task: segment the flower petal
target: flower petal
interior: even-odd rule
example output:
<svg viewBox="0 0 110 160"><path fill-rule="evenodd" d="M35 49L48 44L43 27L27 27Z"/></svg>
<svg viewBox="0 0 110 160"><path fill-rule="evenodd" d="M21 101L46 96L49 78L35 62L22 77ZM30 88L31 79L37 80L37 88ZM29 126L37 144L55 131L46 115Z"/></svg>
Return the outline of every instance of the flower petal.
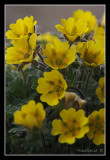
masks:
<svg viewBox="0 0 110 160"><path fill-rule="evenodd" d="M29 45L30 45L32 50L35 49L36 45L37 35L38 34L34 33L30 36L29 41Z"/></svg>
<svg viewBox="0 0 110 160"><path fill-rule="evenodd" d="M61 134L58 139L59 142L62 143L66 143L71 144L75 143L75 137L72 137L71 135L71 137L67 135L63 134Z"/></svg>
<svg viewBox="0 0 110 160"><path fill-rule="evenodd" d="M81 128L79 132L75 137L77 138L81 138L89 131L89 127L87 126L85 126Z"/></svg>
<svg viewBox="0 0 110 160"><path fill-rule="evenodd" d="M60 120L55 119L55 120L52 121L52 127L53 127L51 131L52 136L53 135L57 135L62 133L67 130L64 126L62 121Z"/></svg>
<svg viewBox="0 0 110 160"><path fill-rule="evenodd" d="M41 95L40 99L42 102L46 102L47 104L51 106L56 105L59 103L58 97L56 93L52 93L54 94L45 94Z"/></svg>

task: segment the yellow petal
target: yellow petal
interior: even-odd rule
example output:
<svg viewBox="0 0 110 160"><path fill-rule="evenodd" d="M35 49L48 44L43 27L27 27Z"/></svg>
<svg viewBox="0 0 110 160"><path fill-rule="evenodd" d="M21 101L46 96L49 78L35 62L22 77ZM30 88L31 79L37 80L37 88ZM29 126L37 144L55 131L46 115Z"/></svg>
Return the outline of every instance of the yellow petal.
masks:
<svg viewBox="0 0 110 160"><path fill-rule="evenodd" d="M37 115L37 119L40 121L43 121L45 119L46 113L44 109L43 104L39 102L39 103L36 104L37 112L36 110Z"/></svg>
<svg viewBox="0 0 110 160"><path fill-rule="evenodd" d="M21 125L24 125L24 121L23 117L21 113L21 111L15 111L14 114L14 122Z"/></svg>
<svg viewBox="0 0 110 160"><path fill-rule="evenodd" d="M43 50L43 54L48 57L49 55L50 57L52 52L51 51L54 47L52 43L47 43L46 45L46 49Z"/></svg>
<svg viewBox="0 0 110 160"><path fill-rule="evenodd" d="M94 135L95 134L91 131L90 130L87 134L87 135L89 139L93 139Z"/></svg>
<svg viewBox="0 0 110 160"><path fill-rule="evenodd" d="M68 123L70 126L73 122L73 120L76 116L75 117L76 112L75 109L71 108L67 110L65 109L63 109L60 113L60 117L62 118L63 122Z"/></svg>
<svg viewBox="0 0 110 160"><path fill-rule="evenodd" d="M7 40L8 39L16 39L20 37L11 30L8 30L6 33Z"/></svg>
<svg viewBox="0 0 110 160"><path fill-rule="evenodd" d="M86 124L87 124L88 120L88 119L89 118L85 117L85 113L83 109L82 111L81 109L77 111L76 119L80 124L82 126Z"/></svg>
<svg viewBox="0 0 110 160"><path fill-rule="evenodd" d="M71 144L75 143L75 137L72 137L71 135L71 137L67 135L63 134L61 134L58 139L59 142L62 143L66 143Z"/></svg>
<svg viewBox="0 0 110 160"><path fill-rule="evenodd" d="M33 51L34 48L35 50L36 45L37 35L38 34L34 33L30 36L29 40L29 44Z"/></svg>
<svg viewBox="0 0 110 160"><path fill-rule="evenodd" d="M46 102L48 105L53 106L58 104L59 102L58 97L56 93L52 93L52 94L41 95L40 99L42 102Z"/></svg>
<svg viewBox="0 0 110 160"><path fill-rule="evenodd" d="M34 100L30 100L27 104L22 106L21 111L26 113L29 114L33 114L33 116L36 111L35 101Z"/></svg>
<svg viewBox="0 0 110 160"><path fill-rule="evenodd" d="M67 87L67 84L63 77L61 73L56 70L52 70L51 72L44 72L45 81L46 80L51 80L49 81L53 80L52 81L60 80L64 85L64 89L68 88Z"/></svg>
<svg viewBox="0 0 110 160"><path fill-rule="evenodd" d="M54 67L51 62L53 61L48 58L44 58L44 60L45 64L46 64L52 68L53 69L58 69L58 67Z"/></svg>
<svg viewBox="0 0 110 160"><path fill-rule="evenodd" d="M37 121L34 116L33 116L29 114L28 114L25 119L25 125L28 129L32 130L34 128L32 127L37 127L38 126Z"/></svg>
<svg viewBox="0 0 110 160"><path fill-rule="evenodd" d="M18 19L16 22L16 24L10 24L10 26L9 26L13 31L13 32L19 36L24 35L26 32L24 22L22 19Z"/></svg>
<svg viewBox="0 0 110 160"><path fill-rule="evenodd" d="M19 60L25 57L23 56L25 55L21 54L23 53L17 50L13 47L11 47L6 50L5 60L6 58L6 63L9 64L21 64L21 62Z"/></svg>
<svg viewBox="0 0 110 160"><path fill-rule="evenodd" d="M103 94L101 88L97 88L96 90L96 94L101 102L104 103L105 101L104 95Z"/></svg>
<svg viewBox="0 0 110 160"><path fill-rule="evenodd" d="M73 11L73 16L77 21L77 19L81 19L85 22L86 22L88 27L88 31L85 33L87 34L93 30L94 30L96 23L96 17L91 13L93 12L87 11L84 12L84 11L80 9L78 10L74 12Z"/></svg>
<svg viewBox="0 0 110 160"><path fill-rule="evenodd" d="M33 16L30 17L30 18L26 16L24 19L24 22L27 27L28 33L34 33L34 26L37 22L38 21L33 22Z"/></svg>
<svg viewBox="0 0 110 160"><path fill-rule="evenodd" d="M74 62L76 58L76 46L74 45L72 45L70 49L69 48L67 58L69 58L69 64L71 64L71 62Z"/></svg>
<svg viewBox="0 0 110 160"><path fill-rule="evenodd" d="M26 58L20 60L21 64L23 62L28 62L28 63L32 62L33 58L33 55L34 51L32 51L27 55L30 57ZM24 54L24 56L25 56L25 55Z"/></svg>
<svg viewBox="0 0 110 160"><path fill-rule="evenodd" d="M65 29L67 25L67 23L66 19L62 18L64 19L61 19L61 22L64 27Z"/></svg>
<svg viewBox="0 0 110 160"><path fill-rule="evenodd" d="M87 27L87 23L82 20L83 19L78 19L75 23L76 29L77 27L77 32L80 37L84 34L83 33L87 32L89 28Z"/></svg>
<svg viewBox="0 0 110 160"><path fill-rule="evenodd" d="M74 136L77 138L81 138L89 131L89 127L87 126L85 126L81 128L78 134L79 135Z"/></svg>
<svg viewBox="0 0 110 160"><path fill-rule="evenodd" d="M101 118L105 118L105 108L103 108L99 110L99 113Z"/></svg>
<svg viewBox="0 0 110 160"><path fill-rule="evenodd" d="M39 93L43 93L44 94L48 93L51 89L49 85L48 86L48 82L47 84L44 78L39 78L38 80L38 84L39 84L36 89Z"/></svg>
<svg viewBox="0 0 110 160"><path fill-rule="evenodd" d="M99 135L95 135L94 140L93 138L93 143L97 145L104 144L105 144L105 134L101 134L99 137Z"/></svg>
<svg viewBox="0 0 110 160"><path fill-rule="evenodd" d="M61 77L59 72L57 70L53 70L50 72L44 72L44 76L45 80L49 80L52 81L50 80L54 81L54 79L58 79L60 75L60 77Z"/></svg>
<svg viewBox="0 0 110 160"><path fill-rule="evenodd" d="M21 36L20 39L16 39L14 42L14 47L18 50L24 53L28 53L29 51L29 46L27 42L28 36L27 35L25 36Z"/></svg>
<svg viewBox="0 0 110 160"><path fill-rule="evenodd" d="M56 27L56 29L61 32L64 33L66 33L64 31L64 27L62 25L58 24L54 26Z"/></svg>
<svg viewBox="0 0 110 160"><path fill-rule="evenodd" d="M67 130L64 126L62 121L60 120L55 119L55 120L52 121L52 127L53 127L51 131L52 136L53 135L57 135L62 133Z"/></svg>
<svg viewBox="0 0 110 160"><path fill-rule="evenodd" d="M93 119L99 114L98 111L96 111L96 110L92 112L88 117L89 121L92 119Z"/></svg>
<svg viewBox="0 0 110 160"><path fill-rule="evenodd" d="M100 87L103 87L105 83L105 77L101 77L103 78L100 78L99 83Z"/></svg>
<svg viewBox="0 0 110 160"><path fill-rule="evenodd" d="M72 34L73 29L75 26L75 19L73 17L69 17L67 20L67 22L65 28L65 29L68 34Z"/></svg>

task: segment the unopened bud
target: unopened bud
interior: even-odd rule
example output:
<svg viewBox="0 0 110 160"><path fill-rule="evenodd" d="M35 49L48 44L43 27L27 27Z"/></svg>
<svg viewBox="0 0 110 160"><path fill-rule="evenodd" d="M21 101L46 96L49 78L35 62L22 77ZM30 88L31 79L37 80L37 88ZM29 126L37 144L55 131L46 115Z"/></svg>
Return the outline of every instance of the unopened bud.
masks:
<svg viewBox="0 0 110 160"><path fill-rule="evenodd" d="M72 92L66 92L65 97L65 105L67 109L70 108L75 108L77 110L81 108L84 103L85 105L86 101L87 100L82 100L76 93Z"/></svg>

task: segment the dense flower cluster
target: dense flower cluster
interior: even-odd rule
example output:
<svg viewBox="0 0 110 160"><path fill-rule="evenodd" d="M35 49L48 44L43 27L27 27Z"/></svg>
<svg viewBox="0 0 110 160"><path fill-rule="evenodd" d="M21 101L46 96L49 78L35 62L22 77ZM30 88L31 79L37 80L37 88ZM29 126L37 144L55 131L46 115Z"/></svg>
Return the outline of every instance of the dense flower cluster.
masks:
<svg viewBox="0 0 110 160"><path fill-rule="evenodd" d="M63 38L53 35L50 33L46 33L38 35L35 32L35 26L38 21L33 21L33 16L27 17L23 19L18 19L15 24L10 24L10 30L6 32L6 37L11 40L12 46L6 48L6 52L5 57L6 63L11 65L15 64L19 65L32 63L32 67L35 67L40 70L40 64L42 68L44 68L42 76L36 79L36 88L33 89L39 95L38 100L33 98L35 100L29 100L27 104L22 104L20 110L14 111L14 120L15 124L21 125L32 131L36 130L41 130L44 122L47 123L47 119L51 113L48 109L56 110L51 106L55 106L57 111L56 118L49 119L49 122L51 122L51 134L54 136L59 135L58 142L72 144L76 142L76 139L82 139L87 133L87 137L92 140L95 145L105 144L105 131L104 127L105 123L105 113L104 106L102 109L102 106L105 102L105 79L104 75L98 80L94 78L98 67L101 74L101 67L104 68L105 58L105 40L104 17L99 27L96 17L89 11L78 10L73 13L73 16L67 19L61 19L62 25L58 24L54 27L63 34ZM86 98L85 93L88 86L90 75L87 78L83 77L87 74L85 69L90 69L94 72L93 79L95 79L98 87L96 88L94 96L98 99L99 107L101 107L99 111L94 106L94 111L88 115L89 105L89 100L91 97ZM75 74L77 79L77 84L78 85L74 86L74 79ZM75 73L74 76L66 73L70 70ZM81 73L82 70L85 71L85 74ZM70 81L69 81L68 77L72 77ZM77 70L76 69L77 64L78 65ZM44 41L47 43L42 43ZM84 84L81 86L82 82ZM49 106L46 108L47 104ZM85 105L85 108L82 106Z"/></svg>
<svg viewBox="0 0 110 160"><path fill-rule="evenodd" d="M33 60L34 59L38 60L38 56L36 54L34 57L34 53L37 46L36 43L37 38L37 34L35 32L35 26L37 22L38 21L34 21L33 23L33 16L30 16L30 18L26 16L24 19L18 19L16 22L16 24L10 24L10 26L9 26L11 30L7 31L6 34L7 39L10 39L13 46L7 48L5 56L6 62L8 64L25 64L27 65L23 66L23 69L26 69Z"/></svg>

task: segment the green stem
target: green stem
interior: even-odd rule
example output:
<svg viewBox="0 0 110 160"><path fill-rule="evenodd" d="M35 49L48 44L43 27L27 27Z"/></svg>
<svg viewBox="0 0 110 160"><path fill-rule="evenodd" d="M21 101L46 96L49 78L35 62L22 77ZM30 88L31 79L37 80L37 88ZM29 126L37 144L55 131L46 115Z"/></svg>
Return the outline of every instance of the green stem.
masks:
<svg viewBox="0 0 110 160"><path fill-rule="evenodd" d="M30 63L33 63L31 64L35 66L39 66L39 65L46 68L47 66L45 63L39 62L35 60L34 60Z"/></svg>
<svg viewBox="0 0 110 160"><path fill-rule="evenodd" d="M92 68L89 72L86 83L85 90L85 96L86 98L87 90L90 78L92 74Z"/></svg>
<svg viewBox="0 0 110 160"><path fill-rule="evenodd" d="M25 84L26 81L26 77L22 69L21 71L23 78Z"/></svg>
<svg viewBox="0 0 110 160"><path fill-rule="evenodd" d="M84 69L81 69L80 67L80 72L81 72L79 77L78 78L78 82L79 80L78 85L78 86L76 87L81 88L81 84L83 77L84 73Z"/></svg>
<svg viewBox="0 0 110 160"><path fill-rule="evenodd" d="M38 51L37 53L42 62L43 62L45 65L44 60L40 53Z"/></svg>

